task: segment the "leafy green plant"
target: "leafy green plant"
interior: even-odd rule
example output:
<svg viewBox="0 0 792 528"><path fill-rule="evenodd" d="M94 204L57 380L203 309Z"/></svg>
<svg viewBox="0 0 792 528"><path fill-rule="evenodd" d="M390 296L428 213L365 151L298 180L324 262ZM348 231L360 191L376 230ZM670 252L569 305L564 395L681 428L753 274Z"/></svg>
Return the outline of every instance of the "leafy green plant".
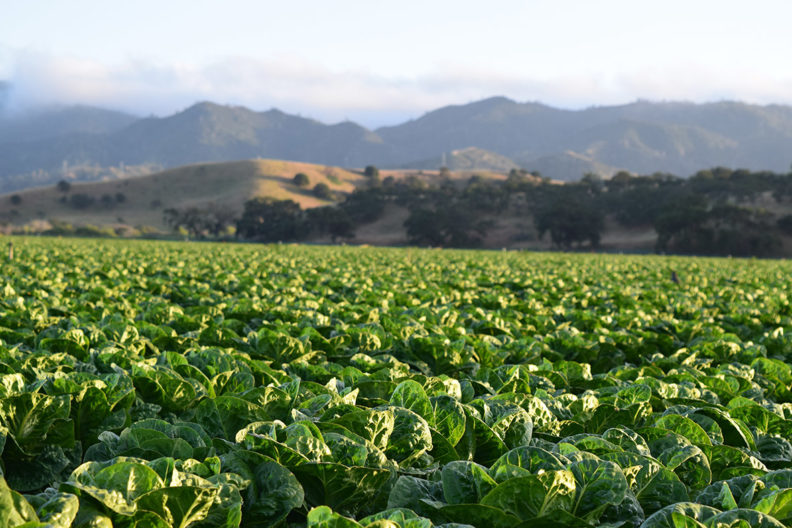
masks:
<svg viewBox="0 0 792 528"><path fill-rule="evenodd" d="M788 262L639 257L270 246L67 240L17 239L21 257L7 264L0 294L0 526L303 527L529 527L781 526L792 522L792 404L790 266Z"/></svg>

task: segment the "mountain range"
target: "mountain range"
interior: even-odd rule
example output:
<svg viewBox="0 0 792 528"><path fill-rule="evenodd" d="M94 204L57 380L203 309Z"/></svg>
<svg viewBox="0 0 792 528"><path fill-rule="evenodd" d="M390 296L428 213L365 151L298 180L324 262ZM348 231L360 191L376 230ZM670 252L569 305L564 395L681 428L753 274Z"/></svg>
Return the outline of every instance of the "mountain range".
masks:
<svg viewBox="0 0 792 528"><path fill-rule="evenodd" d="M352 122L329 124L275 110L259 112L242 107L201 102L171 116L140 118L119 112L83 106L52 109L10 118L0 118L0 190L5 192L59 180L69 167L90 166L99 176L104 168L150 165L166 168L201 162L264 158L282 159L347 167L360 167L371 164L384 168L437 169L444 161L450 168L507 170L518 166L558 180L575 180L590 171L608 177L620 169L643 174L665 172L685 177L701 169L717 166L788 172L792 158L792 107L777 105L760 106L737 102L695 103L640 101L626 105L593 107L581 110L564 110L533 102L519 103L504 97L495 97L468 104L443 107L404 123L371 130Z"/></svg>

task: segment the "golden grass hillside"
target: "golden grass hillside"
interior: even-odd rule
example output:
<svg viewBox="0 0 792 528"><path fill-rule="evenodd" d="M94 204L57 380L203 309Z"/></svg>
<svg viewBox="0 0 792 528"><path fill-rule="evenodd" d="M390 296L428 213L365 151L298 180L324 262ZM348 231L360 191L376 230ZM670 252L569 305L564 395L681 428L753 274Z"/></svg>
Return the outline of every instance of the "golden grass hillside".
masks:
<svg viewBox="0 0 792 528"><path fill-rule="evenodd" d="M61 192L55 186L31 189L0 197L0 222L20 226L48 220L55 220L78 225L91 224L99 226L148 226L167 231L162 212L169 208L216 206L241 214L245 200L260 196L294 200L304 208L326 205L332 202L317 198L311 191L316 184L324 183L337 193L349 193L366 179L361 174L338 168L306 163L275 160L250 160L244 161L196 164L139 177L101 182L73 183L69 192ZM75 208L70 198L77 194L87 195L94 199L94 204L84 208ZM310 182L308 186L300 188L291 181L298 172L306 173ZM116 198L123 195L122 201Z"/></svg>

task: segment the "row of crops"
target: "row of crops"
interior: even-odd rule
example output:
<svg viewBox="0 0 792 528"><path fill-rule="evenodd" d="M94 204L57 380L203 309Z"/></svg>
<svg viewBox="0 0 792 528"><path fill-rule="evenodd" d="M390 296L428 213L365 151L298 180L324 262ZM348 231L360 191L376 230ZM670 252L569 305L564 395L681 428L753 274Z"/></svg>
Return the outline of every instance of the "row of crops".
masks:
<svg viewBox="0 0 792 528"><path fill-rule="evenodd" d="M490 527L775 527L792 525L792 309L789 303L792 269L789 262L520 253L15 239L16 260L3 263L0 307L0 527L367 527L371 528Z"/></svg>

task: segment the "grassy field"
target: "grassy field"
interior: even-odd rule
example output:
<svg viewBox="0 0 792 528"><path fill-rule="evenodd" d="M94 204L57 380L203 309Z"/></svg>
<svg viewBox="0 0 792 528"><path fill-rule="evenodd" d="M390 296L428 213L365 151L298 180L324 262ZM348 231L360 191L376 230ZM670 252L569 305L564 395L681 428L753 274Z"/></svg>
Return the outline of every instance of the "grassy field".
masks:
<svg viewBox="0 0 792 528"><path fill-rule="evenodd" d="M613 527L788 526L792 519L792 367L791 263L776 261L504 252L27 238L1 239L14 243L15 259L3 263L0 303L0 526L305 527Z"/></svg>
<svg viewBox="0 0 792 528"><path fill-rule="evenodd" d="M241 213L243 202L257 196L269 196L279 199L292 199L305 208L326 205L330 202L315 197L310 190L318 183L326 183L334 192L349 193L364 179L362 175L341 169L312 164L273 160L251 160L246 161L192 165L146 176L103 182L73 184L69 193L62 193L54 187L33 189L16 193L21 199L21 203L15 206L8 195L0 198L0 218L21 225L38 220L51 219L77 224L89 224L104 226L128 225L132 226L147 225L164 230L163 209L214 204ZM60 199L79 193L93 197L97 202L89 208L78 209ZM122 192L127 199L122 203L115 203L109 207L103 207L101 201L103 195L113 196ZM297 172L304 172L310 180L309 187L301 188L293 184L292 179Z"/></svg>

